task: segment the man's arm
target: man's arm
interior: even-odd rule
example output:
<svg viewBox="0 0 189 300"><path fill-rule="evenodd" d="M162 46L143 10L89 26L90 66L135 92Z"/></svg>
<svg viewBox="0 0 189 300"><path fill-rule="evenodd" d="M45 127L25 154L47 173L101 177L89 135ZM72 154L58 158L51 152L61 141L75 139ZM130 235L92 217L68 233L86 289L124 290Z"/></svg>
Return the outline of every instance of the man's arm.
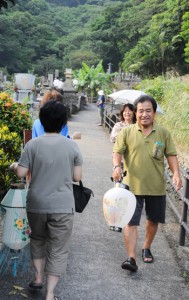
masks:
<svg viewBox="0 0 189 300"><path fill-rule="evenodd" d="M112 155L113 169L112 178L113 176L114 181L120 181L121 179L122 173L123 171L121 167L122 155L122 154L114 152Z"/></svg>
<svg viewBox="0 0 189 300"><path fill-rule="evenodd" d="M98 100L96 103L97 107L98 106L103 102Z"/></svg>
<svg viewBox="0 0 189 300"><path fill-rule="evenodd" d="M169 166L169 167L173 174L173 178L172 179L173 183L176 187L176 191L177 191L182 187L182 183L180 175L178 159L177 160L177 156L168 156L167 159Z"/></svg>

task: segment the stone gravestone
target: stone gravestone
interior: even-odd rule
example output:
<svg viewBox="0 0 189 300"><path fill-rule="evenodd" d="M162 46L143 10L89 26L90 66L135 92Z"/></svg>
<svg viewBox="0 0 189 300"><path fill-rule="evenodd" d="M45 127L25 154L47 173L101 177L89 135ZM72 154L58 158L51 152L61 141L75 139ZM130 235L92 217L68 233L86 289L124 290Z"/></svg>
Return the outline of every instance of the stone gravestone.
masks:
<svg viewBox="0 0 189 300"><path fill-rule="evenodd" d="M40 82L41 86L43 86L45 81L45 76L41 76L41 78Z"/></svg>
<svg viewBox="0 0 189 300"><path fill-rule="evenodd" d="M49 86L52 87L53 85L53 74L48 74L48 78Z"/></svg>
<svg viewBox="0 0 189 300"><path fill-rule="evenodd" d="M25 99L28 102L33 102L33 99L31 99L32 93L32 89L35 84L35 76L31 74L23 73L19 73L15 75L15 84L17 87L17 91L14 95L13 97L16 102L23 103Z"/></svg>
<svg viewBox="0 0 189 300"><path fill-rule="evenodd" d="M68 67L65 71L65 79L63 91L64 91L63 98L64 105L68 107L70 114L73 114L77 112L80 108L79 99L75 89L73 85L72 78L72 69L68 69Z"/></svg>
<svg viewBox="0 0 189 300"><path fill-rule="evenodd" d="M4 71L0 70L0 82L4 81L3 80L3 72Z"/></svg>
<svg viewBox="0 0 189 300"><path fill-rule="evenodd" d="M56 69L55 72L55 78L59 77L59 69Z"/></svg>
<svg viewBox="0 0 189 300"><path fill-rule="evenodd" d="M0 70L0 92L3 91L3 71Z"/></svg>

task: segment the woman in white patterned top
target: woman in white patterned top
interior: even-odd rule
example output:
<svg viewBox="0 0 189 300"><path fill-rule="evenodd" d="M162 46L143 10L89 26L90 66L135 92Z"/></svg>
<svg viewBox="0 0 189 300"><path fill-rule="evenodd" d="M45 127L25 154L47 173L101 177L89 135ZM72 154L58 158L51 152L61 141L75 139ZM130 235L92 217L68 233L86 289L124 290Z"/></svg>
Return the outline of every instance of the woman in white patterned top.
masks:
<svg viewBox="0 0 189 300"><path fill-rule="evenodd" d="M136 122L134 111L134 106L132 104L128 103L122 107L122 108L120 112L120 122L117 122L114 126L111 133L110 137L110 141L113 143L115 143L118 134L121 130L121 129L127 126Z"/></svg>

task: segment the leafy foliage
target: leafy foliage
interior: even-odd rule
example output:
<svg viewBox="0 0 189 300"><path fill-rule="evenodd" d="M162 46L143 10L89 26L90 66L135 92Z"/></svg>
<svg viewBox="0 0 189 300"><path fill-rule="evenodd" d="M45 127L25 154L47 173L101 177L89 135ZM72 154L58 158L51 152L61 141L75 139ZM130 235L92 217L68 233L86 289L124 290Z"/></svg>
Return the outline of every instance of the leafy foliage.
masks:
<svg viewBox="0 0 189 300"><path fill-rule="evenodd" d="M73 75L76 82L76 86L79 91L84 90L89 94L92 96L96 96L99 89L103 89L104 91L108 91L111 85L112 80L111 79L114 74L106 74L103 68L102 61L100 61L95 68L95 66L90 67L84 62L82 62L82 67L79 71L75 71Z"/></svg>
<svg viewBox="0 0 189 300"><path fill-rule="evenodd" d="M23 104L14 103L12 99L8 93L2 92L0 95L0 143L1 147L0 150L0 198L1 196L1 192L6 190L10 185L11 181L17 178L8 172L8 168L12 162L17 161L20 155L21 149L21 145L23 141L23 129L31 129L32 122L28 112L27 111L27 106Z"/></svg>
<svg viewBox="0 0 189 300"><path fill-rule="evenodd" d="M81 68L84 60L89 66L96 65L102 59L103 67L106 71L108 63L113 63L113 72L121 68L126 71L131 71L143 77L165 74L169 69L181 74L188 72L188 18L189 2L185 0L126 0L121 1L111 0L48 0L17 0L15 6L11 6L8 10L1 10L0 15L1 40L0 49L0 68L7 68L9 73L26 72L31 69L40 75L45 75L49 72L59 69L62 76L66 67L77 69Z"/></svg>
<svg viewBox="0 0 189 300"><path fill-rule="evenodd" d="M188 133L189 129L189 99L188 95L189 87L189 77L187 76L180 78L173 77L169 79L160 76L154 79L148 80L143 80L141 84L137 87L147 93L151 94L157 100L164 112L164 115L158 116L158 123L159 123L169 129L176 143L177 147L187 154L188 153L189 137Z"/></svg>
<svg viewBox="0 0 189 300"><path fill-rule="evenodd" d="M102 5L102 6L107 4L107 5L112 2L125 2L125 0L114 0L110 1L106 0L48 0L48 2L54 4L62 6L75 7L79 6L80 5L88 4L93 5Z"/></svg>
<svg viewBox="0 0 189 300"><path fill-rule="evenodd" d="M10 185L11 181L12 181L17 178L16 177L8 171L9 166L15 161L17 161L20 155L21 149L21 140L19 136L16 132L10 132L9 128L6 126L1 124L0 129L0 142L1 146L0 151L0 201L1 199L1 192L7 191L6 190Z"/></svg>
<svg viewBox="0 0 189 300"><path fill-rule="evenodd" d="M11 133L12 132L16 132L20 138L21 139L23 139L23 130L26 129L31 129L32 123L32 121L27 109L27 105L19 103L13 102L13 100L8 93L4 92L0 93L0 126L5 125L7 126Z"/></svg>
<svg viewBox="0 0 189 300"><path fill-rule="evenodd" d="M182 72L184 68L185 63L184 62L183 55L184 44L181 39L176 38L179 34L181 29L180 14L182 14L181 10L181 6L178 5L178 1L176 0L170 2L169 0L161 1L156 1L146 0L145 3L148 4L148 9L145 5L145 14L148 10L150 17L152 18L147 20L146 26L147 30L147 34L141 31L141 36L138 41L135 47L128 52L126 52L123 64L123 68L126 70L132 70L134 65L134 70L141 75L146 75L147 76L151 75L156 76L159 74L164 74L168 69L173 68L178 70ZM154 8L158 8L156 13L154 15ZM185 70L187 70L187 65Z"/></svg>
<svg viewBox="0 0 189 300"><path fill-rule="evenodd" d="M12 2L10 3L15 4L15 0L0 0L0 11L2 7L3 8L6 8L7 10L8 6L8 2Z"/></svg>
<svg viewBox="0 0 189 300"><path fill-rule="evenodd" d="M182 38L184 39L186 44L185 49L184 48L186 62L189 63L189 12L186 12L183 16L182 30L181 33Z"/></svg>
<svg viewBox="0 0 189 300"><path fill-rule="evenodd" d="M143 89L145 86L145 93L146 93L154 97L158 102L160 105L164 100L164 81L163 77L159 76L154 79L150 80L149 79L143 80L141 85Z"/></svg>

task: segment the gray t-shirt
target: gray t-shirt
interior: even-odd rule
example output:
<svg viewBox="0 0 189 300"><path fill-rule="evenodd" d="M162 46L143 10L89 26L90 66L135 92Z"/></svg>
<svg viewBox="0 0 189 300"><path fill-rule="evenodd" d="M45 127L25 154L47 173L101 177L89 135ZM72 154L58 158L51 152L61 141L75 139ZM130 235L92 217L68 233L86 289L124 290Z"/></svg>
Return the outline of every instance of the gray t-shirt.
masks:
<svg viewBox="0 0 189 300"><path fill-rule="evenodd" d="M27 212L46 214L47 213L72 213L75 211L75 207L72 184L73 178L73 172L74 166L80 166L83 162L82 156L78 146L75 142L58 134L52 135L44 135L29 141L26 145L19 161L19 165L28 168L31 173L31 179L27 195Z"/></svg>

